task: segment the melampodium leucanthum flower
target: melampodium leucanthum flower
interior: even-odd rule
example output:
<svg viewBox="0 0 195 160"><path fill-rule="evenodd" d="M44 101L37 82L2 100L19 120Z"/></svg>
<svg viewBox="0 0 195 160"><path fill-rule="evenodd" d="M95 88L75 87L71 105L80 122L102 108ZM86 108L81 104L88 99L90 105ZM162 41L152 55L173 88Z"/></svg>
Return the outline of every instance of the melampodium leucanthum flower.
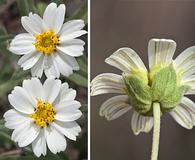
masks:
<svg viewBox="0 0 195 160"><path fill-rule="evenodd" d="M77 120L82 114L79 108L81 106L79 102L75 100L76 95L76 91L70 88L67 83L61 84L61 81L50 78L45 81L43 86L39 79L33 78L29 80L24 80L22 87L16 86L12 92L12 93L8 95L8 99L13 108L8 111L4 114L5 122L5 126L10 129L14 130L11 137L12 140L18 143L19 147L23 147L27 146L32 143L32 147L34 154L38 157L42 155L46 155L47 149L47 145L52 153L56 153L65 150L67 145L66 141L65 136L70 139L75 141L81 129L75 120Z"/></svg>
<svg viewBox="0 0 195 160"><path fill-rule="evenodd" d="M25 70L31 69L32 76L41 77L44 71L47 77L53 76L59 78L60 73L65 76L68 76L73 73L73 70L79 70L79 66L75 58L80 56L83 54L84 46L85 42L81 40L76 38L86 33L86 31L81 29L84 27L84 20L71 20L65 23L64 24L65 10L65 5L63 4L59 5L59 7L54 3L52 3L47 6L42 19L39 15L30 13L29 16L25 16L20 19L24 28L28 33L19 34L11 41L10 45L9 50L15 54L20 55L24 55L19 59L18 64Z"/></svg>
<svg viewBox="0 0 195 160"><path fill-rule="evenodd" d="M188 98L183 95L194 94L195 92L195 50L195 46L189 48L185 50L174 60L172 59L176 48L176 44L173 40L159 39L153 39L149 41L148 49L149 65L150 70L148 71L140 58L135 51L129 48L122 48L118 50L105 60L106 63L119 69L122 71L122 75L118 75L113 73L103 73L94 78L91 83L91 96L109 93L117 93L122 95L114 96L103 103L100 109L100 115L105 116L109 121L117 118L133 108L134 110L131 122L132 131L137 135L141 132L149 132L154 124L153 135L152 160L156 160L158 155L158 148L160 129L160 117L166 113L169 113L183 128L192 129L195 121L195 104Z"/></svg>

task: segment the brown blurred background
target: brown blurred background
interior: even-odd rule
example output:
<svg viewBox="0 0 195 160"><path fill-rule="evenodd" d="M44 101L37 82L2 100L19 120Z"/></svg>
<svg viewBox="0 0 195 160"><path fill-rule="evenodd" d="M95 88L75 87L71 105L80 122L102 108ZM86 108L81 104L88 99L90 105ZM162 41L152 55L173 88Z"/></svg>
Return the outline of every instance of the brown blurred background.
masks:
<svg viewBox="0 0 195 160"><path fill-rule="evenodd" d="M177 47L175 57L185 49L195 44L195 1L183 0L177 0L173 1L167 0L162 1L140 0L91 0L91 78L94 78L98 74L105 72L111 72L120 73L120 71L104 63L104 59L107 57L120 47L129 47L135 50L143 60L146 65L148 65L147 54L147 49L148 41L152 38L167 38L175 40L178 46ZM106 99L113 95L104 95L91 98L91 160L146 160L150 159L151 146L152 140L152 131L148 134L141 134L135 137L131 129L131 112L126 113L125 115L113 121L108 122L106 119L99 116L99 107ZM179 126L168 114L162 117L160 145L159 160L195 160L195 128L191 130L187 130Z"/></svg>

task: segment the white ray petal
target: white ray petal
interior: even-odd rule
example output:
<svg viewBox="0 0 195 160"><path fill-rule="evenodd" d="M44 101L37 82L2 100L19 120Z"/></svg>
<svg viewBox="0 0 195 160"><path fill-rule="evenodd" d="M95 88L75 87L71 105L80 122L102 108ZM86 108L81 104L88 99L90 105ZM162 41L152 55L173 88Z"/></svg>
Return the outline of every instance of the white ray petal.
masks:
<svg viewBox="0 0 195 160"><path fill-rule="evenodd" d="M5 118L5 127L9 128L10 129L15 129L19 126L25 123L26 123L30 122L31 118L26 115L22 114L19 112L13 109L11 109L6 112L5 113L3 117Z"/></svg>
<svg viewBox="0 0 195 160"><path fill-rule="evenodd" d="M133 131L135 135L137 135L142 132L146 132L146 133L150 132L151 128L152 130L153 124L153 117L151 117L143 116L135 111L134 112L132 116L131 125Z"/></svg>
<svg viewBox="0 0 195 160"><path fill-rule="evenodd" d="M39 60L42 55L42 54L39 53L35 51L35 52L30 53L22 56L19 60L18 63L23 69L23 70L27 70L33 67Z"/></svg>
<svg viewBox="0 0 195 160"><path fill-rule="evenodd" d="M48 78L52 77L59 78L60 76L60 72L53 56L53 55L49 56L45 56L44 59L44 70L45 74L47 77Z"/></svg>
<svg viewBox="0 0 195 160"><path fill-rule="evenodd" d="M36 51L36 49L34 45L35 41L35 38L31 35L27 33L22 33L17 35L16 35L12 41L11 42L9 48L9 50L15 54L20 55L22 55L30 53Z"/></svg>
<svg viewBox="0 0 195 160"><path fill-rule="evenodd" d="M66 9L64 4L60 4L57 9L56 11L56 15L54 25L54 30L56 34L59 32L62 27L64 20L65 15L65 11Z"/></svg>
<svg viewBox="0 0 195 160"><path fill-rule="evenodd" d="M194 64L195 58L195 46L188 48L181 53L174 61L174 65L177 71L183 73L183 77L182 78L184 79L195 73L195 62Z"/></svg>
<svg viewBox="0 0 195 160"><path fill-rule="evenodd" d="M128 103L128 96L124 95L118 95L120 96L115 96L111 98L106 101L101 105L100 110L99 112L100 116L104 116L108 119L106 120L113 120L119 117L124 114L132 108Z"/></svg>
<svg viewBox="0 0 195 160"><path fill-rule="evenodd" d="M11 94L8 95L8 99L11 105L17 110L22 113L26 114L30 114L34 112L34 108L36 104L36 101L34 99L30 98L29 94L27 92L24 88L20 87L16 86L18 87L15 87Z"/></svg>
<svg viewBox="0 0 195 160"><path fill-rule="evenodd" d="M39 134L37 138L33 141L32 146L33 151L36 156L39 157L42 155L43 155L45 156L47 152L46 140L45 138L44 131L45 130L41 129Z"/></svg>
<svg viewBox="0 0 195 160"><path fill-rule="evenodd" d="M53 78L50 78L46 79L46 80L43 85L44 93L45 94L44 97L45 97L44 100L46 102L53 103L53 102L56 98L58 95L60 91L61 85L61 81Z"/></svg>
<svg viewBox="0 0 195 160"><path fill-rule="evenodd" d="M32 98L35 100L37 99L41 99L41 101L44 97L43 87L42 84L38 78L32 78L28 80L24 80L23 83L23 88L25 88L28 93L31 97Z"/></svg>
<svg viewBox="0 0 195 160"><path fill-rule="evenodd" d="M57 10L57 5L54 3L50 3L45 10L44 14L43 15L43 20L47 26L47 29L53 29L55 25L56 16Z"/></svg>
<svg viewBox="0 0 195 160"><path fill-rule="evenodd" d="M101 94L110 93L126 93L125 88L125 84L124 84L122 76L116 74L110 73L105 73L101 74L97 76L92 80L91 85L91 94L92 96Z"/></svg>
<svg viewBox="0 0 195 160"><path fill-rule="evenodd" d="M83 30L77 30L79 31L70 32L66 34L62 34L59 38L60 41L62 42L76 38L81 36L87 33L87 31Z"/></svg>
<svg viewBox="0 0 195 160"><path fill-rule="evenodd" d="M78 135L81 130L80 126L75 122L62 122L56 121L50 125L54 126L52 127L54 127L60 132L68 138L72 140L76 141L76 136L78 136Z"/></svg>
<svg viewBox="0 0 195 160"><path fill-rule="evenodd" d="M39 59L31 69L31 73L33 77L34 76L41 78L43 73L44 61L44 55L41 55L41 57Z"/></svg>
<svg viewBox="0 0 195 160"><path fill-rule="evenodd" d="M132 70L137 70L137 69L141 70L145 73L147 73L147 70L144 64L141 59L134 50L133 50L129 48L120 48L110 56L111 57L106 58L105 62L112 66L116 67L117 68L126 73L131 73Z"/></svg>
<svg viewBox="0 0 195 160"><path fill-rule="evenodd" d="M175 41L167 39L152 39L149 41L148 48L148 52L149 64L150 70L154 65L158 64L165 65L165 66L171 63L172 61L173 56L176 48L176 44Z"/></svg>
<svg viewBox="0 0 195 160"><path fill-rule="evenodd" d="M57 53L53 55L53 58L54 64L55 62L58 69L61 74L67 77L73 73L73 69L72 66L71 66L64 61L58 53Z"/></svg>
<svg viewBox="0 0 195 160"><path fill-rule="evenodd" d="M46 127L45 131L46 139L48 147L52 153L56 154L57 153L65 150L67 145L65 137L55 129L52 127Z"/></svg>
<svg viewBox="0 0 195 160"><path fill-rule="evenodd" d="M169 112L171 115L175 120L175 121L183 127L187 129L191 129L193 128L193 124L194 124L192 116L188 108L186 107L184 107L179 104L180 105L178 105L170 112Z"/></svg>
<svg viewBox="0 0 195 160"><path fill-rule="evenodd" d="M188 98L184 96L184 98L183 96L179 105L183 107L188 110L188 113L189 111L191 115L194 122L195 124L195 103L191 100Z"/></svg>
<svg viewBox="0 0 195 160"><path fill-rule="evenodd" d="M29 13L29 16L23 16L21 19L22 26L23 26L26 31L32 35L36 36L36 35L41 33L43 31L43 27L42 20L39 16L35 14Z"/></svg>
<svg viewBox="0 0 195 160"><path fill-rule="evenodd" d="M78 31L82 29L83 29L83 28L85 25L83 20L71 20L63 24L62 28L60 32L58 34L59 37L63 35L65 35L73 32Z"/></svg>

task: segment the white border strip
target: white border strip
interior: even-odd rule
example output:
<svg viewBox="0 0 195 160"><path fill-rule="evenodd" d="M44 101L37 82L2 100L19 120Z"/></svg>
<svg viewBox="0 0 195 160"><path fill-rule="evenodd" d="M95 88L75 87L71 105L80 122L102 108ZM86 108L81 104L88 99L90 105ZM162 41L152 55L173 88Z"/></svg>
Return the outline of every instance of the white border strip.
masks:
<svg viewBox="0 0 195 160"><path fill-rule="evenodd" d="M88 155L87 159L90 160L91 156L90 158L90 147L91 149L90 140L90 119L91 121L90 116L90 112L91 114L90 109L90 53L91 55L90 50L90 32L91 34L90 25L91 25L90 20L90 12L91 14L90 10L91 12L90 7L90 0L88 0L88 5L87 3L88 7L87 5L88 9L88 129L87 127L88 133Z"/></svg>

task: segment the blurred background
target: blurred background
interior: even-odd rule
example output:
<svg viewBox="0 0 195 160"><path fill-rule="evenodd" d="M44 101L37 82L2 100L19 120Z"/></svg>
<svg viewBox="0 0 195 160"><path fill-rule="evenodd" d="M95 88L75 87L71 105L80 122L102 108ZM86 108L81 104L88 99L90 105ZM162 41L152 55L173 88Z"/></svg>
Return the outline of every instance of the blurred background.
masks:
<svg viewBox="0 0 195 160"><path fill-rule="evenodd" d="M195 45L195 8L194 10L195 1L191 0L166 0L162 1L156 0L106 0L102 1L98 0L92 0L91 3L91 80L97 75L104 72L109 72L120 73L120 71L106 64L104 60L116 50L122 47L129 47L135 50L139 55L148 67L147 50L148 41L152 38L167 38L175 40L177 43L177 49L174 58L186 48ZM131 129L131 118L132 112L128 112L120 118L109 122L104 118L99 116L99 107L107 98L114 95L103 95L101 96L91 97L91 160L143 160L150 159L151 146L152 142L152 131L148 134L143 133L137 136L134 135ZM161 128L159 160L195 160L195 128L191 130L187 130L178 125L168 114L162 117ZM194 100L195 100L195 97L190 97Z"/></svg>
<svg viewBox="0 0 195 160"><path fill-rule="evenodd" d="M31 146L24 148L19 148L15 142L11 141L10 136L12 131L5 128L4 126L3 115L7 110L11 108L7 100L7 96L13 88L17 85L21 85L23 79L30 78L30 70L24 72L17 64L17 62L20 56L17 56L11 53L7 49L9 43L14 36L19 33L26 32L22 27L20 19L21 17L29 14L29 12L33 12L39 14L41 17L46 7L49 3L54 2L58 4L64 3L66 6L66 17L65 21L73 19L83 19L86 25L84 29L87 30L87 0L0 0L0 160L35 160L37 159L32 152ZM83 131L79 135L77 141L72 141L67 139L68 142L66 151L60 153L56 155L50 153L49 150L47 156L38 159L45 160L83 160L87 159L87 35L80 37L86 42L85 47L84 55L76 59L80 66L80 70L71 75L70 77L66 78L62 76L59 78L64 82L68 82L70 87L77 90L77 95L76 100L80 101L82 105L81 109L83 113L83 115L78 121Z"/></svg>

